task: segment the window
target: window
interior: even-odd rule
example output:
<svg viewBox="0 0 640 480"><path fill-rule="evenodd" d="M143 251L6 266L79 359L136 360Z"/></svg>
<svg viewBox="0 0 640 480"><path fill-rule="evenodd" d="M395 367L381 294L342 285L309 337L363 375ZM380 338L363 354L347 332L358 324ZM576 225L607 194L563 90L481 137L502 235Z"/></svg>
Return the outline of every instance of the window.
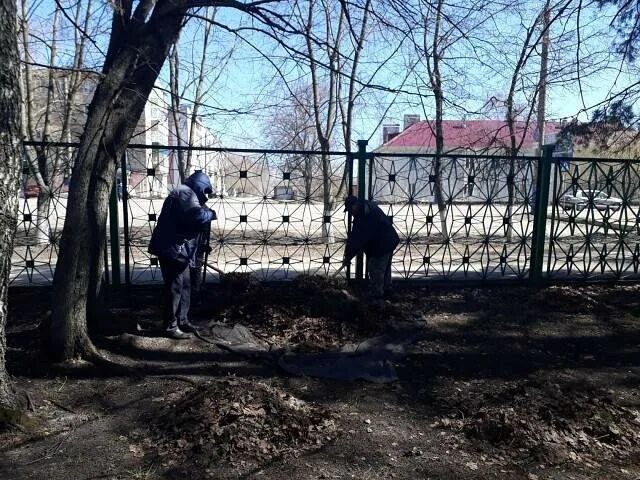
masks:
<svg viewBox="0 0 640 480"><path fill-rule="evenodd" d="M152 157L152 165L156 166L157 165L159 164L160 160L160 151L158 148L154 148L151 155ZM160 146L159 142L152 142L153 147L154 146Z"/></svg>
<svg viewBox="0 0 640 480"><path fill-rule="evenodd" d="M470 158L466 158L465 161L465 168L468 172L469 171L473 170L474 166L474 159Z"/></svg>

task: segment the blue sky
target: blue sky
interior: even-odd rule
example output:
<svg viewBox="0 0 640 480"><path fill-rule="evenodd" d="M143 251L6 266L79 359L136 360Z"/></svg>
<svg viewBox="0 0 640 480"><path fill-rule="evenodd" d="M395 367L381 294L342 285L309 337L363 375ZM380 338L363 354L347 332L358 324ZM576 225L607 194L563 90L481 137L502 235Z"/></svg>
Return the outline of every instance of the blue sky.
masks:
<svg viewBox="0 0 640 480"><path fill-rule="evenodd" d="M301 85L308 81L308 69L288 59L283 49L263 35L249 34L244 41L229 33L215 28L213 36L214 40L207 58L207 84L201 112L206 122L226 147L269 147L262 133L272 114L286 99L286 91L272 64L280 66L287 80ZM637 74L610 52L614 37L607 20L608 13L591 9L584 12L582 19L585 30L581 52L588 58L588 53L599 52L599 73L581 78L582 96L577 80L548 88L547 115L548 120L577 116L582 120L588 119L593 106L605 100L610 94L624 88ZM473 60L456 72L444 70L443 84L447 98L454 98L461 108L449 106L444 113L446 118L459 118L466 114L468 118L501 118L503 113L483 110L480 116L469 112L479 111L490 95L502 96L506 92L509 73L490 66L486 68ZM420 102L416 96L368 89L355 113L354 139L369 138L372 148L380 143L380 123L401 123L404 113L433 114L432 100L426 97ZM425 73L418 68L419 76L405 81L410 55L402 52L387 62L375 78L375 83L393 89L403 85L407 89L416 89L416 84L424 80ZM374 71L379 60L388 57L394 45L389 44L386 33L373 32L363 56L362 77ZM202 27L192 20L181 36L180 50L185 68L182 78L187 81L189 63L197 61L202 48L199 38ZM110 24L108 7L96 13L95 31L101 27L103 34L97 35L96 45L90 48L88 67L100 67L101 58L98 48L102 48L106 39L105 28ZM32 28L33 33L45 35L51 24L52 0L41 0L37 5ZM218 21L228 25L246 25L247 19L237 12L229 9L219 12ZM566 61L575 55L575 51L562 51L562 46L552 46L552 63ZM538 61L534 56L530 63L530 78L536 78ZM166 65L158 83L166 87L168 76ZM465 52L465 46L455 46L450 50L457 54ZM59 64L68 62L62 47ZM507 24L515 18L510 14L502 18ZM73 31L67 26L64 33L70 39ZM508 26L502 30L507 37L512 31ZM517 100L524 105L526 98L522 97ZM187 89L186 97L192 96L193 92Z"/></svg>

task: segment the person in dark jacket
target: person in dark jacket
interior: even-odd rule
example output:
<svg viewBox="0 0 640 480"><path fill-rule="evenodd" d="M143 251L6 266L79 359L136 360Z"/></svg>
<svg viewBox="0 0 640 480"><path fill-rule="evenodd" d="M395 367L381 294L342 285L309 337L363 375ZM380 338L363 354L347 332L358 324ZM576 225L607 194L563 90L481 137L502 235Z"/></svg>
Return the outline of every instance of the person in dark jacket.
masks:
<svg viewBox="0 0 640 480"><path fill-rule="evenodd" d="M349 196L345 202L345 208L353 217L352 229L348 236L344 256L343 265L349 265L353 257L363 251L367 256L367 275L370 281L372 297L380 298L391 289L391 264L393 253L399 242L399 238L390 218L376 205L369 201L361 200L354 196Z"/></svg>
<svg viewBox="0 0 640 480"><path fill-rule="evenodd" d="M196 328L190 322L188 316L190 306L191 288L190 269L195 267L196 258L205 247L211 221L217 219L214 211L204 206L213 189L209 177L201 171L195 171L184 183L173 190L165 200L159 217L151 238L148 251L159 258L164 284L164 327L168 337L178 339L190 338L189 332L195 332Z"/></svg>

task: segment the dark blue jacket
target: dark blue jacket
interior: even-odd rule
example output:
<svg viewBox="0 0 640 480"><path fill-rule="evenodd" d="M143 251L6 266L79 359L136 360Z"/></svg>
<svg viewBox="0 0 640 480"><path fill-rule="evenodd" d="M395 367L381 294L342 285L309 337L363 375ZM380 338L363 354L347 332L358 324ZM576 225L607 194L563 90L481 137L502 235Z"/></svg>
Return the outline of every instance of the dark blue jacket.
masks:
<svg viewBox="0 0 640 480"><path fill-rule="evenodd" d="M359 214L353 217L352 229L348 236L345 251L345 260L349 261L360 252L362 251L368 256L378 257L388 253L392 253L399 242L398 234L392 224L392 220L376 205L371 202L364 200L358 201L359 207Z"/></svg>
<svg viewBox="0 0 640 480"><path fill-rule="evenodd" d="M197 252L203 248L209 231L210 223L216 216L213 210L204 207L208 193L212 193L212 187L208 176L200 171L193 174L181 185L172 191L164 202L161 212L152 235L148 250L152 254L159 257L178 261L193 266Z"/></svg>

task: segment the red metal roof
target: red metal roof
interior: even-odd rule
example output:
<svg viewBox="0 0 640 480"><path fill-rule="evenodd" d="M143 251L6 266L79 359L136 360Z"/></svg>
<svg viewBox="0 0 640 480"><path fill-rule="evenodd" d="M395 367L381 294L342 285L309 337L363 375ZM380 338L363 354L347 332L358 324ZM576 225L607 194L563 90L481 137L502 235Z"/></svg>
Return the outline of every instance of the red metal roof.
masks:
<svg viewBox="0 0 640 480"><path fill-rule="evenodd" d="M509 128L504 120L444 120L443 125L444 147L445 152L456 150L470 150L478 152L505 148L510 145ZM422 121L414 124L383 145L378 149L385 151L404 151L413 150L426 152L435 150L435 121ZM522 153L533 150L537 147L538 135L535 125L531 123L521 122L516 122L516 137L518 145L524 139L521 149ZM545 128L545 135L555 134L560 131L560 124L555 122L547 122Z"/></svg>

